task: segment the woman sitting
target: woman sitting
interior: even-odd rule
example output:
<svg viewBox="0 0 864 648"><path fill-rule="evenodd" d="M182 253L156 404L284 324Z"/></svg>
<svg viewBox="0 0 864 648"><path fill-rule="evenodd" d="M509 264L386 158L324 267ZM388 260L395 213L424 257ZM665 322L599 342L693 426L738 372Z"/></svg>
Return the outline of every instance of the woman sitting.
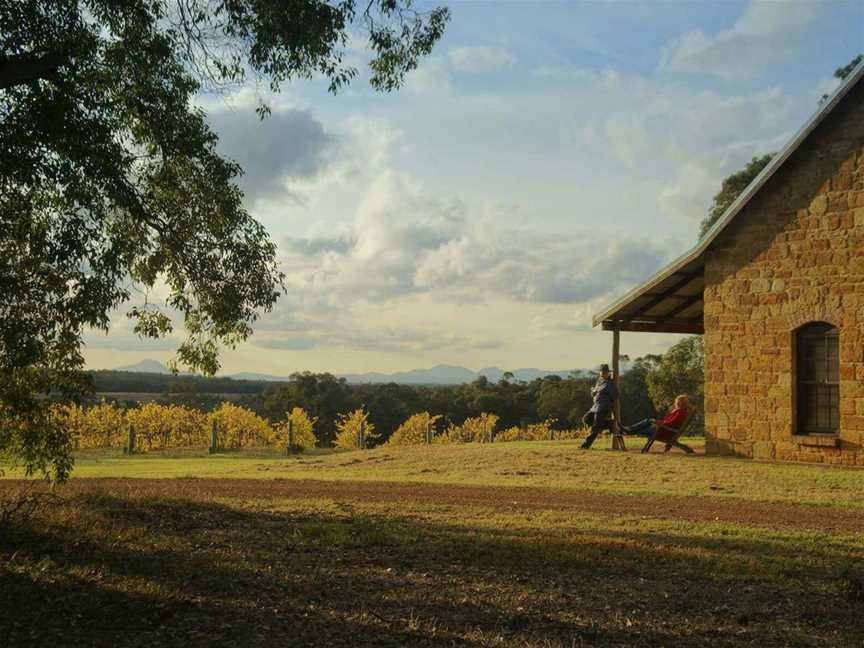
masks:
<svg viewBox="0 0 864 648"><path fill-rule="evenodd" d="M650 437L658 427L667 429L678 430L685 420L690 412L689 398L685 393L676 397L673 409L668 412L665 417L659 420L653 419L645 419L631 426L620 425L621 429L630 434L642 435ZM681 444L677 444L687 451L691 452L693 450ZM662 441L665 439L658 439Z"/></svg>

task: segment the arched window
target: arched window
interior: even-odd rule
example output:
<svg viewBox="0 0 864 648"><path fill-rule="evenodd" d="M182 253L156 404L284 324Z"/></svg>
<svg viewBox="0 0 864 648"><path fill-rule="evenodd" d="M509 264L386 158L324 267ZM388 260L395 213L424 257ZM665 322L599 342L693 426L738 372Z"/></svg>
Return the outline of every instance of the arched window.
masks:
<svg viewBox="0 0 864 648"><path fill-rule="evenodd" d="M839 339L838 330L832 325L822 322L816 322L802 326L797 332L796 337L797 365L796 369L797 407L797 434L826 433L837 433L839 429L840 410L839 405Z"/></svg>

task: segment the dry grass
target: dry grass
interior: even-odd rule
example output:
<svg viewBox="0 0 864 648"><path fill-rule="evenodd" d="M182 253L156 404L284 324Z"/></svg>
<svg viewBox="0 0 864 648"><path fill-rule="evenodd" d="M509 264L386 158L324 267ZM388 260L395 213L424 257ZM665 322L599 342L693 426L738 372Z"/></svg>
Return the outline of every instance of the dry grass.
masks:
<svg viewBox="0 0 864 648"><path fill-rule="evenodd" d="M204 477L274 479L309 479L476 485L529 486L562 490L590 490L603 493L678 496L702 496L864 509L864 499L860 493L864 472L860 469L844 469L809 464L763 463L746 460L706 457L701 454L701 440L687 441L697 446L697 455L686 457L674 450L664 455L661 447L647 456L638 454L638 441L631 440L628 454L600 450L578 451L578 441L530 442L402 447L386 447L364 452L320 451L287 457L274 450L208 456L205 451L154 453L127 459L117 450L80 453L75 470L76 477Z"/></svg>
<svg viewBox="0 0 864 648"><path fill-rule="evenodd" d="M864 514L859 501L864 472L678 456L628 456L607 452L577 453L571 444L526 443L479 447L394 449L288 458L262 453L229 457L144 457L127 460L90 454L80 460L78 474L99 475L102 479L76 479L56 493L60 501L28 520L1 530L0 543L0 637L4 646L498 646L534 648L585 646L861 646L864 614L858 590L864 553ZM151 479L195 471L198 479ZM9 493L20 484L6 480L0 490ZM236 479L202 479L210 471ZM793 503L795 483L801 487L802 503ZM122 479L125 472L149 479Z"/></svg>

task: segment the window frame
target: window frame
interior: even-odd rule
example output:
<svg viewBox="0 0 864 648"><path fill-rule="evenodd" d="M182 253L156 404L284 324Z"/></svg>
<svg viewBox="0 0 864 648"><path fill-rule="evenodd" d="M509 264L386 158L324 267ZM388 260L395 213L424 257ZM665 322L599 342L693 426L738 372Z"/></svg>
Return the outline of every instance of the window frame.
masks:
<svg viewBox="0 0 864 648"><path fill-rule="evenodd" d="M793 416L792 425L793 436L804 438L808 437L839 438L841 425L840 403L841 397L840 362L839 352L840 348L840 328L829 322L818 320L804 323L792 332L792 412ZM832 414L836 417L836 426L832 428L806 428L803 423L803 411L802 392L807 383L802 380L803 345L808 338L822 339L826 340L833 339L837 352L834 358L836 374L836 381L830 381L832 359L826 344L825 362L826 362L825 372L826 377L822 384L834 386L836 395L836 405L829 410L829 420ZM818 334L813 329L825 329ZM819 384L811 380L808 384Z"/></svg>

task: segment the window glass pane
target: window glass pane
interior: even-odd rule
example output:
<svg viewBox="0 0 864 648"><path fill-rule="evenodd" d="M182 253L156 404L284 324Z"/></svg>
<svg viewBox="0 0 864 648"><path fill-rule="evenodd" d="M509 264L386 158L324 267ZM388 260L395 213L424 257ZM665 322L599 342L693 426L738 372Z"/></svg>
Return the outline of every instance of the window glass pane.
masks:
<svg viewBox="0 0 864 648"><path fill-rule="evenodd" d="M835 336L827 339L827 381L834 383L839 383L839 339Z"/></svg>
<svg viewBox="0 0 864 648"><path fill-rule="evenodd" d="M835 385L831 385L826 388L830 390L831 403L830 408L829 428L832 430L839 430L839 386Z"/></svg>
<svg viewBox="0 0 864 648"><path fill-rule="evenodd" d="M816 432L836 432L839 428L839 338L837 329L825 323L814 323L801 328L797 334L798 359L797 368L797 409L798 433Z"/></svg>
<svg viewBox="0 0 864 648"><path fill-rule="evenodd" d="M825 339L807 338L805 342L806 346L806 357L807 361L806 368L806 379L813 381L824 381L826 377L826 346Z"/></svg>

